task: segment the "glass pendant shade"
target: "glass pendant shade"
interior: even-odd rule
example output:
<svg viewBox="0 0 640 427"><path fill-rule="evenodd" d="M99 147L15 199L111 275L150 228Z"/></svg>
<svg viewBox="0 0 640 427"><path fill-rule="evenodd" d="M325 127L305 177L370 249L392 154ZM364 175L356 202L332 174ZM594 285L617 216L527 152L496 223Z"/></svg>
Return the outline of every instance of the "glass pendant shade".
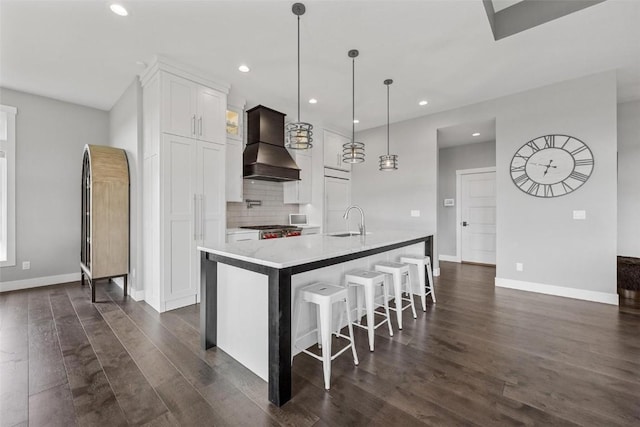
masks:
<svg viewBox="0 0 640 427"><path fill-rule="evenodd" d="M379 156L379 171L393 171L398 169L398 155L390 154L389 150L390 142L390 135L389 94L389 88L393 81L392 79L387 79L383 82L387 87L387 154Z"/></svg>
<svg viewBox="0 0 640 427"><path fill-rule="evenodd" d="M349 50L348 55L352 60L352 117L352 138L350 142L343 144L343 154L342 158L343 162L352 164L365 162L365 148L364 143L355 141L355 59L359 54L359 50Z"/></svg>
<svg viewBox="0 0 640 427"><path fill-rule="evenodd" d="M398 168L398 156L396 155L382 155L380 156L379 165L379 170L384 171L390 171L397 170Z"/></svg>
<svg viewBox="0 0 640 427"><path fill-rule="evenodd" d="M312 131L313 127L310 123L296 122L288 123L285 128L286 134L287 147L293 149L308 149L312 147L313 138L312 137L313 133Z"/></svg>
<svg viewBox="0 0 640 427"><path fill-rule="evenodd" d="M300 121L300 16L304 14L306 10L305 6L301 3L295 3L292 7L293 14L297 16L298 27L297 28L297 43L298 48L297 55L298 96L297 121L287 124L285 129L286 135L286 144L287 148L298 150L303 150L312 148L313 137L312 139L313 131L312 133L313 125Z"/></svg>

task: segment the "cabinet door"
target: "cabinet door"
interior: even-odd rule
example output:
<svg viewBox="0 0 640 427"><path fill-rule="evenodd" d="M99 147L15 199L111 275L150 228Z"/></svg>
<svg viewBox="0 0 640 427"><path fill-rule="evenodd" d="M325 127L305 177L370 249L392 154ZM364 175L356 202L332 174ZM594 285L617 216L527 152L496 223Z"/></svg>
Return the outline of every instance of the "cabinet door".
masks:
<svg viewBox="0 0 640 427"><path fill-rule="evenodd" d="M226 96L218 91L201 86L198 86L197 93L197 113L196 134L197 138L209 142L226 143Z"/></svg>
<svg viewBox="0 0 640 427"><path fill-rule="evenodd" d="M350 181L345 179L329 177L325 177L325 232L330 233L334 232L347 231L348 226L347 222L343 218L343 214L350 204Z"/></svg>
<svg viewBox="0 0 640 427"><path fill-rule="evenodd" d="M300 204L311 203L312 199L312 157L306 154L294 153L292 155L300 171L300 181L284 182L283 185L283 202L286 204Z"/></svg>
<svg viewBox="0 0 640 427"><path fill-rule="evenodd" d="M167 73L163 75L164 94L163 107L162 128L164 132L186 137L192 137L196 136L196 127L197 123L196 110L197 85L187 80Z"/></svg>
<svg viewBox="0 0 640 427"><path fill-rule="evenodd" d="M195 220L197 212L195 156L196 152L195 140L166 134L163 137L163 178L164 242L163 252L164 274L164 302L186 297L194 296L194 302L199 287L196 282L197 278L194 273L195 243L198 231Z"/></svg>
<svg viewBox="0 0 640 427"><path fill-rule="evenodd" d="M351 171L351 164L342 161L343 144L350 141L349 139L335 133L325 130L323 135L324 139L324 163L325 167Z"/></svg>
<svg viewBox="0 0 640 427"><path fill-rule="evenodd" d="M227 139L226 156L226 201L233 202L243 202L243 181L242 172L243 165L242 161L243 151L243 146L242 141L231 139Z"/></svg>
<svg viewBox="0 0 640 427"><path fill-rule="evenodd" d="M197 141L197 168L199 201L198 206L200 211L198 215L199 221L198 244L209 247L216 246L225 242L226 232L225 174L225 145Z"/></svg>

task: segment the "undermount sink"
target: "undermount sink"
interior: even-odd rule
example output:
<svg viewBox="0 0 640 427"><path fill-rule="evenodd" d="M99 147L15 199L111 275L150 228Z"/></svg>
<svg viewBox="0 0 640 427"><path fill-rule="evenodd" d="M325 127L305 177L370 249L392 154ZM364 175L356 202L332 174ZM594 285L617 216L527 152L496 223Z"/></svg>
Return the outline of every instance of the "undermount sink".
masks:
<svg viewBox="0 0 640 427"><path fill-rule="evenodd" d="M348 237L362 235L358 232L343 232L345 233L341 233L331 234L331 236L338 237Z"/></svg>

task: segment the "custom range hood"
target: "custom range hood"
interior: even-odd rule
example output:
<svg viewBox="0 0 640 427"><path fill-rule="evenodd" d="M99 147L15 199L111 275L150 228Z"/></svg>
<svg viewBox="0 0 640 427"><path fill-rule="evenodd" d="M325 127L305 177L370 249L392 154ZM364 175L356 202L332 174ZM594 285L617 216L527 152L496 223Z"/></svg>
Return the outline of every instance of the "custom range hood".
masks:
<svg viewBox="0 0 640 427"><path fill-rule="evenodd" d="M300 180L300 170L284 145L284 114L266 107L259 105L247 111L247 144L243 154L243 177L247 179L265 180L279 182Z"/></svg>

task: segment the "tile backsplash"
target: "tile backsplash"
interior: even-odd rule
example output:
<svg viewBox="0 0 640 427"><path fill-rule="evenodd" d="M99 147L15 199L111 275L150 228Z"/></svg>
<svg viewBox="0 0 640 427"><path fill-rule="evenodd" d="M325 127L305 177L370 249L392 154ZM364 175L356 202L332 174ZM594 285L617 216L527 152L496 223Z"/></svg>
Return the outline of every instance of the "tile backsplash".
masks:
<svg viewBox="0 0 640 427"><path fill-rule="evenodd" d="M227 228L236 228L241 226L287 224L289 220L289 213L298 213L298 205L294 204L283 204L283 183L257 180L244 180L243 187L243 194L245 202L227 202ZM261 201L261 206L254 206L248 209L246 199Z"/></svg>

